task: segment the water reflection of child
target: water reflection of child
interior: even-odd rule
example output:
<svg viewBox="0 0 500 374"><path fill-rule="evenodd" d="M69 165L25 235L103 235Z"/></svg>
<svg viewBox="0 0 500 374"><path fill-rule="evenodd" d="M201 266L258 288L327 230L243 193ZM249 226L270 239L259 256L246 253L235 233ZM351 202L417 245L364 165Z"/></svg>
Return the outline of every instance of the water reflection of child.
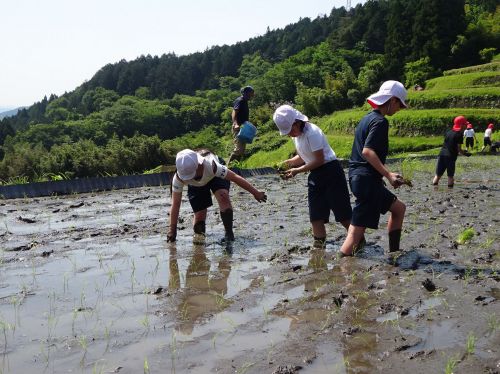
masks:
<svg viewBox="0 0 500 374"><path fill-rule="evenodd" d="M330 209L334 213L336 221L341 223L347 230L349 226L352 213L349 197L349 193L344 172L334 152L322 131L318 126L309 122L308 117L289 105L283 105L275 110L273 119L277 126L281 135L287 135L293 138L297 155L282 162L291 168L285 173L285 178L291 178L297 174L310 171L308 178L308 193L309 215L316 246L322 246L326 239L325 223L329 223Z"/></svg>
<svg viewBox="0 0 500 374"><path fill-rule="evenodd" d="M454 184L455 166L458 154L462 154L466 156L472 155L460 147L463 142L463 134L468 122L464 116L457 116L454 120L453 128L446 132L444 142L438 157L436 168L436 172L432 184L434 185L438 185L440 179L446 170L447 171L448 181L448 188L453 188Z"/></svg>
<svg viewBox="0 0 500 374"><path fill-rule="evenodd" d="M391 172L385 165L389 147L389 123L385 116L392 116L400 110L406 108L407 91L401 83L396 81L385 81L377 93L371 95L366 101L375 109L363 117L355 129L355 136L349 163L349 181L352 192L356 198L353 214L352 222L349 228L347 237L341 248L342 255L350 257L361 244L366 228L377 229L381 213L391 212L387 226L389 238L389 248L391 252L399 250L401 231L406 207L397 197L386 188L383 180L384 176L393 187L397 188L403 184L402 178L399 174Z"/></svg>
<svg viewBox="0 0 500 374"><path fill-rule="evenodd" d="M218 267L218 274L214 277L210 277L210 262L205 253L205 245L193 245L193 255L186 271L185 285L178 308L180 319L176 329L184 334L188 335L192 333L195 324L204 316L212 313L221 311L227 303L222 299L227 293L228 288L227 283L231 269L229 256L224 256L219 260ZM172 248L170 253L169 264L170 272L168 290L181 290L178 262L176 256L175 248Z"/></svg>
<svg viewBox="0 0 500 374"><path fill-rule="evenodd" d="M223 160L211 152L206 150L196 151L185 149L176 155L176 165L177 169L172 182L172 203L170 213L170 223L166 241L172 242L176 240L177 226L183 188L186 183L188 187L188 197L194 213L193 229L196 234L205 234L207 210L212 204L211 192L213 193L219 205L221 218L225 229L225 236L228 241L234 240L233 227L233 210L229 195L230 180L253 195L258 202L265 202L267 198L265 193L258 190L244 178L234 173L225 166Z"/></svg>

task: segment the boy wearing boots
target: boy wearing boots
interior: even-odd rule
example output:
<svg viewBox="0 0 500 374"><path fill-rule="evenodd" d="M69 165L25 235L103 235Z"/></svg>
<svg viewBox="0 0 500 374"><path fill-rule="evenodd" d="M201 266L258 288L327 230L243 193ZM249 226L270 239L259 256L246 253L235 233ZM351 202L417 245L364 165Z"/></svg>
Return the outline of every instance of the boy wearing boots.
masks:
<svg viewBox="0 0 500 374"><path fill-rule="evenodd" d="M377 93L372 94L367 100L374 110L361 119L355 130L355 137L349 162L349 182L351 190L356 199L348 234L340 250L343 256L352 256L355 249L359 247L367 227L377 230L380 216L389 211L391 214L388 221L389 252L400 251L400 243L401 231L406 207L396 196L385 187L383 176L395 189L403 185L403 178L399 174L391 172L385 165L388 148L389 123L385 116L390 116L407 107L406 103L407 91L401 83L396 81L385 81Z"/></svg>
<svg viewBox="0 0 500 374"><path fill-rule="evenodd" d="M207 208L212 205L211 191L219 204L220 214L225 230L225 241L234 241L233 224L233 210L229 196L230 182L233 182L253 195L258 202L265 202L267 198L265 193L258 190L244 178L236 174L227 168L219 157L207 150L194 151L189 149L185 149L176 154L176 166L177 170L172 181L172 198L169 229L167 235L167 242L176 241L177 227L182 194L184 185L188 185L188 197L194 214L193 229L195 234L205 235L205 224L207 213Z"/></svg>

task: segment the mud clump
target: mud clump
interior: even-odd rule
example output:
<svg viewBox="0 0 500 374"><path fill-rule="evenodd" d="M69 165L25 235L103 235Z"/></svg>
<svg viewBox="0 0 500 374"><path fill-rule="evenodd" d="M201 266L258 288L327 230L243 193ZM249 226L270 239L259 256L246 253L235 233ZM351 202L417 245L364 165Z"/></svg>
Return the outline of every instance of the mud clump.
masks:
<svg viewBox="0 0 500 374"><path fill-rule="evenodd" d="M428 278L426 278L422 283L423 286L427 291L432 292L436 290L437 289L433 281Z"/></svg>

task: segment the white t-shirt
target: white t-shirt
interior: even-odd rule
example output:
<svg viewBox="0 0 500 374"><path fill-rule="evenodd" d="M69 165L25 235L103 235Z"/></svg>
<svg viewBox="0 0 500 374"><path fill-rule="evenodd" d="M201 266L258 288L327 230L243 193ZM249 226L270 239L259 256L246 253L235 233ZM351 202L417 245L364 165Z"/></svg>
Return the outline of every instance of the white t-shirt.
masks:
<svg viewBox="0 0 500 374"><path fill-rule="evenodd" d="M314 124L306 122L303 131L301 135L293 138L294 143L298 154L306 164L315 161L313 152L323 149L325 163L329 162L336 159L336 156L333 150L328 143L326 137L320 128Z"/></svg>
<svg viewBox="0 0 500 374"><path fill-rule="evenodd" d="M487 128L485 131L484 136L486 138L491 138L492 133L492 129L491 128Z"/></svg>
<svg viewBox="0 0 500 374"><path fill-rule="evenodd" d="M474 130L472 129L466 129L464 132L464 137L471 138L473 138L475 134Z"/></svg>
<svg viewBox="0 0 500 374"><path fill-rule="evenodd" d="M224 179L226 178L228 171L227 167L219 163L217 158L214 154L210 154L205 156L203 162L203 174L201 180L190 179L192 180L183 181L178 177L177 172L174 176L172 183L172 192L178 192L182 193L184 185L190 185L199 187L204 186L211 180L215 177L218 177ZM215 172L214 174L213 165L215 165Z"/></svg>

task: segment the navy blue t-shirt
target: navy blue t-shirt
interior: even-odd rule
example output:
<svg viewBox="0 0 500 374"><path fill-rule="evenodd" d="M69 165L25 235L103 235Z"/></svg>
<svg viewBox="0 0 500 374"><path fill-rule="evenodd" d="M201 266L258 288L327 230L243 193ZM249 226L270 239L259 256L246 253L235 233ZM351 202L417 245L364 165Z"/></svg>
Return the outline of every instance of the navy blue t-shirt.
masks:
<svg viewBox="0 0 500 374"><path fill-rule="evenodd" d="M386 118L378 111L374 110L363 117L355 129L355 136L349 163L349 176L360 175L367 175L382 178L382 175L374 168L370 165L362 155L363 148L370 148L376 153L382 163L385 164L389 146L388 139L389 124Z"/></svg>
<svg viewBox="0 0 500 374"><path fill-rule="evenodd" d="M452 159L456 160L458 155L458 145L463 143L463 132L457 132L452 130L448 130L445 135L445 139L442 147L439 154L440 155L451 157Z"/></svg>
<svg viewBox="0 0 500 374"><path fill-rule="evenodd" d="M247 100L242 96L240 96L234 101L233 108L236 112L236 119L238 124L240 125L249 120L249 113L248 100Z"/></svg>

